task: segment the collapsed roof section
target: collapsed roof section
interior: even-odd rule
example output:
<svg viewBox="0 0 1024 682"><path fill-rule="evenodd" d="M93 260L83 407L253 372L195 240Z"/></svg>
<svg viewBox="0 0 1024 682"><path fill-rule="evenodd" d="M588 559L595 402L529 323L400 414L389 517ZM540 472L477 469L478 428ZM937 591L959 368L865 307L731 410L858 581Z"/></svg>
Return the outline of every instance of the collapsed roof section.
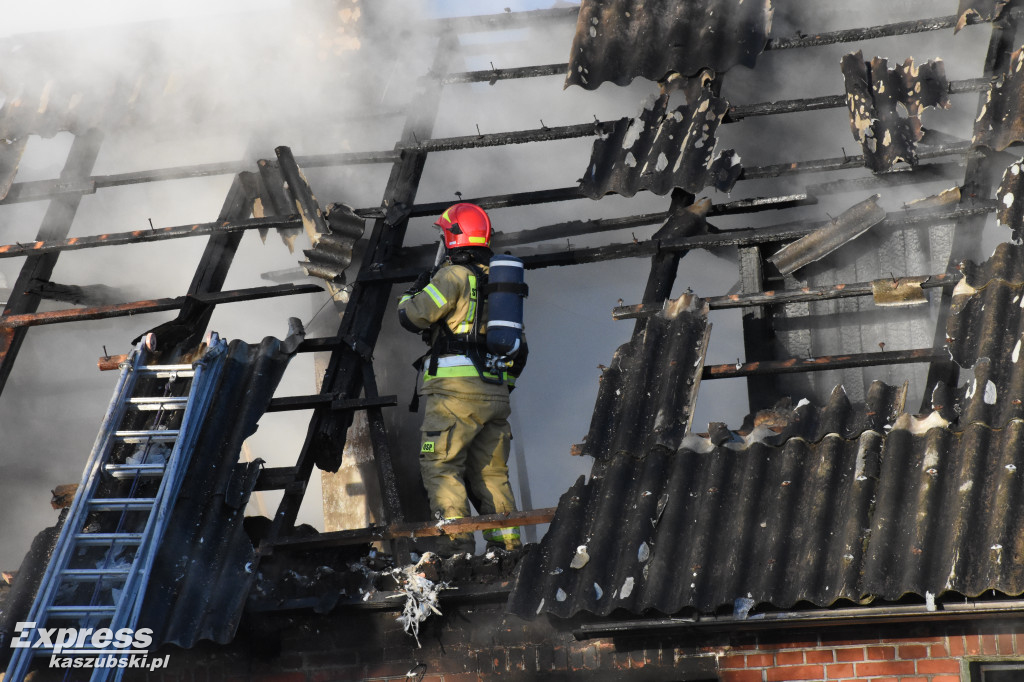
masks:
<svg viewBox="0 0 1024 682"><path fill-rule="evenodd" d="M715 133L728 108L728 102L702 88L695 100L668 112L669 95L662 95L646 103L638 118L620 118L607 138L595 140L588 169L581 181L580 192L594 200L612 192L629 197L644 189L662 196L677 187L696 194L709 185L724 191L730 191L742 171L739 156L731 148L713 157L716 144Z"/></svg>
<svg viewBox="0 0 1024 682"><path fill-rule="evenodd" d="M668 0L582 0L572 46L565 85L578 85L591 91L606 81L625 86L638 76L655 81L666 80L672 73L691 78L705 68L721 74L738 64L752 68L766 44L773 14L771 0L698 0L682 3Z"/></svg>
<svg viewBox="0 0 1024 682"><path fill-rule="evenodd" d="M886 59L876 57L869 62L864 62L862 53L858 51L844 56L841 63L851 121L851 130L855 139L861 143L867 167L876 172L887 171L899 161L917 164L916 143L922 138L921 111L928 106L947 108L951 106L947 94L948 87L943 61L931 60L922 65L915 65L913 58L909 58L901 65L889 70ZM904 117L897 112L897 104L905 108L908 116Z"/></svg>

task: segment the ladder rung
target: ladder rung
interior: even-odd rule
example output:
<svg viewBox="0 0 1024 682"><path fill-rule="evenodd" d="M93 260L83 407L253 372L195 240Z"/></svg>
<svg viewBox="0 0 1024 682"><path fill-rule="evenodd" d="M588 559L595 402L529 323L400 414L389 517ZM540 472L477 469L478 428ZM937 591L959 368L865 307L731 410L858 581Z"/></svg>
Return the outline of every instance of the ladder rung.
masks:
<svg viewBox="0 0 1024 682"><path fill-rule="evenodd" d="M110 577L125 577L130 573L130 568L107 568L105 569L96 568L92 569L66 569L60 574L64 578L95 579Z"/></svg>
<svg viewBox="0 0 1024 682"><path fill-rule="evenodd" d="M116 544L123 545L136 545L141 544L143 537L142 533L78 533L74 537L77 546L111 546Z"/></svg>
<svg viewBox="0 0 1024 682"><path fill-rule="evenodd" d="M158 477L162 476L166 468L165 464L154 463L152 464L107 464L104 468L113 478L122 479L142 476L149 477Z"/></svg>
<svg viewBox="0 0 1024 682"><path fill-rule="evenodd" d="M96 606L82 605L80 606L50 606L45 610L50 615L70 617L82 617L106 615L113 615L117 607L113 605Z"/></svg>
<svg viewBox="0 0 1024 682"><path fill-rule="evenodd" d="M173 429L167 429L165 430L137 430L115 431L115 437L127 443L164 442L172 442L178 439L179 430Z"/></svg>
<svg viewBox="0 0 1024 682"><path fill-rule="evenodd" d="M183 397L136 397L130 398L128 402L139 410L154 410L165 409L170 410L183 409L187 406L188 400L188 396Z"/></svg>
<svg viewBox="0 0 1024 682"><path fill-rule="evenodd" d="M156 501L156 498L101 498L88 501L89 509L96 511L129 511L148 510L152 508Z"/></svg>
<svg viewBox="0 0 1024 682"><path fill-rule="evenodd" d="M195 372L192 365L150 365L138 367L137 371L145 375L152 376L159 378L167 378L174 376L185 378L193 377Z"/></svg>

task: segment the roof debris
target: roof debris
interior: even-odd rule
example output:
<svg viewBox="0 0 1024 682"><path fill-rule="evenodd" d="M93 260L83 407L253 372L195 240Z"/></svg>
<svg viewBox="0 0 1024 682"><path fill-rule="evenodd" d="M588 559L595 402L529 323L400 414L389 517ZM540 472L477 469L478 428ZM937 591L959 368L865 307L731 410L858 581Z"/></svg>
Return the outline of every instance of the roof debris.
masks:
<svg viewBox="0 0 1024 682"><path fill-rule="evenodd" d="M922 137L921 113L926 106L949 108L948 85L942 60L932 60L917 66L910 57L901 65L889 69L885 58L876 57L869 62L863 60L862 51L844 55L841 61L853 136L862 146L866 167L877 173L891 169L899 160L913 165L917 163L916 144ZM898 113L897 105L902 105L908 114L905 118Z"/></svg>
<svg viewBox="0 0 1024 682"><path fill-rule="evenodd" d="M677 187L696 194L711 184L721 191L730 191L742 170L739 156L731 149L713 157L716 145L715 134L728 108L728 102L702 88L694 97L671 112L667 111L669 95L662 95L646 102L638 118L619 119L608 138L595 140L588 171L580 181L582 194L596 200L609 193L631 196L645 189L662 196Z"/></svg>
<svg viewBox="0 0 1024 682"><path fill-rule="evenodd" d="M960 0L957 12L958 20L954 32L958 32L968 24L980 21L993 21L999 17L1009 0Z"/></svg>
<svg viewBox="0 0 1024 682"><path fill-rule="evenodd" d="M722 74L738 63L753 69L758 55L764 50L770 32L773 12L771 0L692 0L688 2L669 0L582 0L571 50L565 86L576 85L592 91L605 81L627 86L637 75L655 81L663 81L675 73L687 79L706 68Z"/></svg>
<svg viewBox="0 0 1024 682"><path fill-rule="evenodd" d="M783 275L789 274L810 263L819 260L862 234L885 219L886 213L878 204L881 195L875 194L844 211L841 215L825 226L785 246L776 253L767 259L775 265Z"/></svg>

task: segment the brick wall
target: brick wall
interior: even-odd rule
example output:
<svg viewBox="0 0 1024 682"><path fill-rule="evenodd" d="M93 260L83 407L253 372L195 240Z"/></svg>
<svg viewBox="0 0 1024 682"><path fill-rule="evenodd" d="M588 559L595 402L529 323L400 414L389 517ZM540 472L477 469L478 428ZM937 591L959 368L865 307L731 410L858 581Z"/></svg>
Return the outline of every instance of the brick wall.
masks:
<svg viewBox="0 0 1024 682"><path fill-rule="evenodd" d="M1007 623L1000 625L982 624L971 626L912 627L902 633L892 628L881 628L872 633L860 632L854 638L842 639L843 633L829 633L802 641L789 641L777 635L723 648L719 661L721 682L775 682L804 680L898 682L964 682L968 681L967 664L971 659L998 660L1024 660L1024 635L1019 624Z"/></svg>
<svg viewBox="0 0 1024 682"><path fill-rule="evenodd" d="M162 674L126 675L126 679L171 682L323 682L341 680L464 682L487 679L522 680L654 680L746 682L781 682L803 680L893 682L965 682L968 660L1024 660L1024 625L1015 621L822 629L817 632L779 631L756 633L720 633L680 632L578 640L571 633L585 620L564 621L542 618L527 622L505 614L503 604L444 605L444 615L427 620L420 633L421 647L395 623L395 611L343 609L322 617L311 614L246 620L237 639L225 647L204 642L188 650L166 647L160 654L170 654L170 669Z"/></svg>

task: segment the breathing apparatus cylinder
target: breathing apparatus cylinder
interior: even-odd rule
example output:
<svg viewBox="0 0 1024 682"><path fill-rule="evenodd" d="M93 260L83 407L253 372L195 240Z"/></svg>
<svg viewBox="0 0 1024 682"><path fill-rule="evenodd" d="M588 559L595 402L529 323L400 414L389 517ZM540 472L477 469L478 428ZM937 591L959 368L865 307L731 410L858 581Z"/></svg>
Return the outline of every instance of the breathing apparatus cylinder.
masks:
<svg viewBox="0 0 1024 682"><path fill-rule="evenodd" d="M520 348L523 327L524 309L523 300L528 294L528 288L524 281L524 265L522 260L513 256L505 255L495 255L490 260L487 290L488 316L486 338L488 352L496 356L513 357Z"/></svg>

